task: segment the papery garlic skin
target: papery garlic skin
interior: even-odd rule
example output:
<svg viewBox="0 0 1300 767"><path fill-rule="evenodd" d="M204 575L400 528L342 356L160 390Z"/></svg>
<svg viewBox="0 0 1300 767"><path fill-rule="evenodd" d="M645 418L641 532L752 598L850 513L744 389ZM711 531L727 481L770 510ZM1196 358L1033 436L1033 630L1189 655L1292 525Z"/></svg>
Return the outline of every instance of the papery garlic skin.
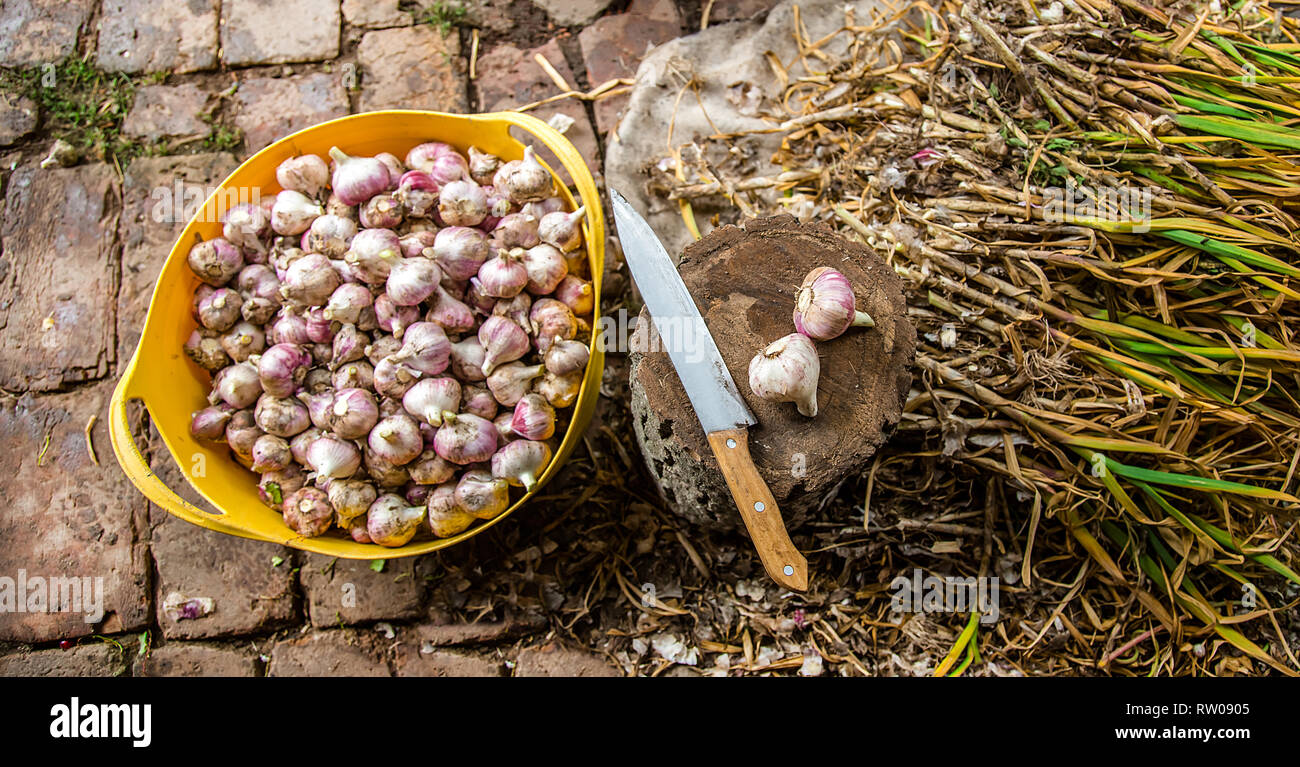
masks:
<svg viewBox="0 0 1300 767"><path fill-rule="evenodd" d="M820 370L820 364L816 348L808 337L799 333L793 333L775 341L752 359L749 369L749 382L751 390L757 396L770 401L795 403L800 413L808 417L815 417L818 411L817 400L817 387Z"/></svg>
<svg viewBox="0 0 1300 767"><path fill-rule="evenodd" d="M793 314L793 321L798 332L811 338L824 341L837 337L853 326L874 326L874 321L867 313L856 310L852 284L841 272L828 267L818 267L807 274L796 295L796 307Z"/></svg>

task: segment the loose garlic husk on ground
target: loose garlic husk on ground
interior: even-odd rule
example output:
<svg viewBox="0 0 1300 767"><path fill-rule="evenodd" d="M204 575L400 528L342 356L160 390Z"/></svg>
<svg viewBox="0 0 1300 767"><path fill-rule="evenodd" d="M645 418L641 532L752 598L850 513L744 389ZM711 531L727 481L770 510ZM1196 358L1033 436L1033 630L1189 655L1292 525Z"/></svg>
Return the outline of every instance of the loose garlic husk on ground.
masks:
<svg viewBox="0 0 1300 767"><path fill-rule="evenodd" d="M840 335L853 326L867 327L874 326L874 321L867 312L857 311L852 285L842 273L829 267L818 267L807 274L796 295L796 307L793 314L794 325L798 332L816 340L830 340Z"/></svg>
<svg viewBox="0 0 1300 767"><path fill-rule="evenodd" d="M820 367L817 351L812 341L806 336L799 333L793 333L773 342L751 360L749 371L749 384L753 393L763 399L779 402L794 402L801 414L810 417L817 416L817 389Z"/></svg>

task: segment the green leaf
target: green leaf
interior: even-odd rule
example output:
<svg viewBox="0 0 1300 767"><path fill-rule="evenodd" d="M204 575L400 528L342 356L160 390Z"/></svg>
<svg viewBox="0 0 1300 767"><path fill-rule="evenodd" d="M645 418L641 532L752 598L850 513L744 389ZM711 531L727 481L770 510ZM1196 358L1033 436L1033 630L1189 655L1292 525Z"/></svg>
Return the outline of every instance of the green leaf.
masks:
<svg viewBox="0 0 1300 767"><path fill-rule="evenodd" d="M284 562L283 558L277 555L272 557L271 561L272 567L278 567Z"/></svg>
<svg viewBox="0 0 1300 767"><path fill-rule="evenodd" d="M384 568L385 564L385 559L377 559L371 561L370 565L370 569L375 572L382 572Z"/></svg>

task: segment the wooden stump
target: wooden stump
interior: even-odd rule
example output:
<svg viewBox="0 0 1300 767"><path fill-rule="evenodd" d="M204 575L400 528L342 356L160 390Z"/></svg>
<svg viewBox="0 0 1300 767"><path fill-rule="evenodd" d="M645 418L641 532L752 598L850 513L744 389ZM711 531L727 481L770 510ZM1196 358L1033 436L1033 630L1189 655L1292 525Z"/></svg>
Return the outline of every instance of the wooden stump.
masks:
<svg viewBox="0 0 1300 767"><path fill-rule="evenodd" d="M901 283L889 266L867 246L846 240L822 224L801 224L789 215L747 221L742 227L724 226L686 248L678 268L713 336L737 387L759 422L750 428L750 447L756 463L791 528L802 523L833 496L845 480L861 474L900 416L911 381L909 369L915 355L915 331L907 318ZM667 353L661 350L648 313L643 309L631 340L631 405L635 430L644 457L666 500L686 519L712 529L734 529L742 524L699 423ZM792 403L773 403L754 397L748 385L748 368L751 358L772 341L794 331L792 317L796 291L806 273L818 266L836 267L853 283L858 307L876 319L875 328L853 328L834 340L817 343L821 367L818 391L819 416L810 419L799 414Z"/></svg>

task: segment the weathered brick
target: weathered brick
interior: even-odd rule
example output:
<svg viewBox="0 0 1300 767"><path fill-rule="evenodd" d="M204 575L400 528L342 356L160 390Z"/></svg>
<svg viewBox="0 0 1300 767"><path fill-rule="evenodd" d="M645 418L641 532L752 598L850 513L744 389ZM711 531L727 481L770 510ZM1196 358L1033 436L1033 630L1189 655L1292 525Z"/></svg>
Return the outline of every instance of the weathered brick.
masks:
<svg viewBox="0 0 1300 767"><path fill-rule="evenodd" d="M144 86L137 89L133 106L124 121L122 130L126 135L155 141L166 138L198 136L206 135L211 127L200 116L207 107L212 94L193 84L187 83L175 86L158 85Z"/></svg>
<svg viewBox="0 0 1300 767"><path fill-rule="evenodd" d="M428 648L430 652L425 652L419 644L402 643L396 647L394 665L398 677L499 677L503 675L504 665L500 660L473 654Z"/></svg>
<svg viewBox="0 0 1300 767"><path fill-rule="evenodd" d="M206 644L181 642L170 642L162 646L151 648L145 658L137 663L136 674L140 676L161 677L252 677L258 675L254 656L249 652Z"/></svg>
<svg viewBox="0 0 1300 767"><path fill-rule="evenodd" d="M486 112L512 109L558 94L559 90L534 59L539 52L570 85L576 87L576 81L556 40L552 40L539 48L523 51L508 43L501 44L479 57L476 71L480 111ZM545 121L560 113L574 121L565 135L583 157L594 176L599 178L602 166L595 133L582 103L572 99L565 99L531 110L527 113ZM538 155L560 174L561 179L568 184L571 180L550 151L534 140Z"/></svg>
<svg viewBox="0 0 1300 767"><path fill-rule="evenodd" d="M117 280L117 220L121 206L114 171L104 163L64 169L43 170L32 164L17 169L8 182L5 217L0 229L4 256L0 261L0 387L12 391L47 390L107 376L114 358L114 296Z"/></svg>
<svg viewBox="0 0 1300 767"><path fill-rule="evenodd" d="M399 8L399 0L342 0L342 12L345 19L350 25L367 28L384 28L410 25L414 22L411 14Z"/></svg>
<svg viewBox="0 0 1300 767"><path fill-rule="evenodd" d="M467 106L466 96L465 63L460 56L459 40L453 33L445 37L428 24L410 27L373 31L365 34L357 50L357 58L362 70L360 106L361 111L397 108L463 113Z"/></svg>
<svg viewBox="0 0 1300 767"><path fill-rule="evenodd" d="M136 630L149 622L147 545L142 541L147 503L123 475L113 458L108 434L106 409L114 386L110 381L60 394L8 397L0 405L0 506L0 577L17 580L21 570L28 582L25 608L41 607L32 601L32 577L89 578L91 588L83 593L82 610L51 612L47 580L43 612L0 611L0 641L43 642L98 633ZM93 415L97 420L91 435L100 464L93 463L83 431ZM87 613L95 613L101 607L104 617L97 623L86 623Z"/></svg>
<svg viewBox="0 0 1300 767"><path fill-rule="evenodd" d="M227 152L167 157L136 158L125 170L123 189L123 208L119 228L122 249L120 283L117 301L117 355L123 363L132 356L139 339L157 277L177 237L194 212L200 209L209 194L237 165L235 158Z"/></svg>
<svg viewBox="0 0 1300 767"><path fill-rule="evenodd" d="M225 0L222 5L221 40L223 62L231 66L318 61L332 59L338 55L340 42L340 6L338 0L278 0L272 3L261 0Z"/></svg>
<svg viewBox="0 0 1300 767"><path fill-rule="evenodd" d="M446 646L493 643L512 639L542 631L549 625L544 617L530 613L497 621L481 621L470 623L454 622L450 616L435 614L432 621L415 626L414 630L419 640L435 646Z"/></svg>
<svg viewBox="0 0 1300 767"><path fill-rule="evenodd" d="M58 62L75 50L78 33L87 20L96 0L8 0L0 6L0 66L19 67Z"/></svg>
<svg viewBox="0 0 1300 767"><path fill-rule="evenodd" d="M38 112L38 105L27 97L6 92L0 92L0 146L7 146L30 134L36 127Z"/></svg>
<svg viewBox="0 0 1300 767"><path fill-rule="evenodd" d="M588 24L598 17L611 4L613 0L533 0L534 4L545 10L548 16L557 24L563 26L575 26Z"/></svg>
<svg viewBox="0 0 1300 767"><path fill-rule="evenodd" d="M162 0L103 0L98 32L97 65L107 71L131 73L160 72L168 71L182 73L214 68L217 63L219 0L188 0L184 2L166 2Z"/></svg>
<svg viewBox="0 0 1300 767"><path fill-rule="evenodd" d="M649 48L677 37L681 32L681 19L671 0L638 0L624 13L605 16L580 32L579 37L588 81L593 87L611 79L634 77L641 60ZM603 135L617 125L628 102L628 93L596 101L594 109L598 131Z"/></svg>
<svg viewBox="0 0 1300 767"><path fill-rule="evenodd" d="M224 637L263 632L289 625L298 619L289 552L285 547L206 530L151 506L152 541L151 546L157 570L155 610L158 623L166 639L190 639ZM192 503L207 505L186 482L158 438L152 445L153 469L164 482ZM170 594L179 594L187 598L211 598L214 610L201 618L173 619L163 609L164 602ZM278 567L272 563L276 556L282 560ZM255 477L249 474L249 483L255 482Z"/></svg>
<svg viewBox="0 0 1300 767"><path fill-rule="evenodd" d="M56 649L14 653L0 657L0 677L10 676L21 677L111 677L123 675L126 671L126 661L122 652L108 642L96 642L64 650Z"/></svg>
<svg viewBox="0 0 1300 767"><path fill-rule="evenodd" d="M347 115L349 111L348 98L338 74L315 73L281 78L251 78L242 82L235 98L239 108L234 120L244 135L246 155L250 155L276 140L294 132L324 121Z"/></svg>
<svg viewBox="0 0 1300 767"><path fill-rule="evenodd" d="M420 615L424 581L416 579L412 558L404 558L386 561L381 572L373 571L369 561L339 559L321 555L305 555L300 573L300 580L307 598L308 614L313 625L319 627L337 626L341 623L351 625L373 621L410 619Z"/></svg>
<svg viewBox="0 0 1300 767"><path fill-rule="evenodd" d="M544 645L526 648L520 651L513 676L520 677L621 677L623 673L604 659L589 652L565 647L555 642Z"/></svg>
<svg viewBox="0 0 1300 767"><path fill-rule="evenodd" d="M269 676L300 677L357 676L366 677L382 677L391 675L388 667L372 638L350 630L335 630L314 632L277 643L270 653Z"/></svg>

